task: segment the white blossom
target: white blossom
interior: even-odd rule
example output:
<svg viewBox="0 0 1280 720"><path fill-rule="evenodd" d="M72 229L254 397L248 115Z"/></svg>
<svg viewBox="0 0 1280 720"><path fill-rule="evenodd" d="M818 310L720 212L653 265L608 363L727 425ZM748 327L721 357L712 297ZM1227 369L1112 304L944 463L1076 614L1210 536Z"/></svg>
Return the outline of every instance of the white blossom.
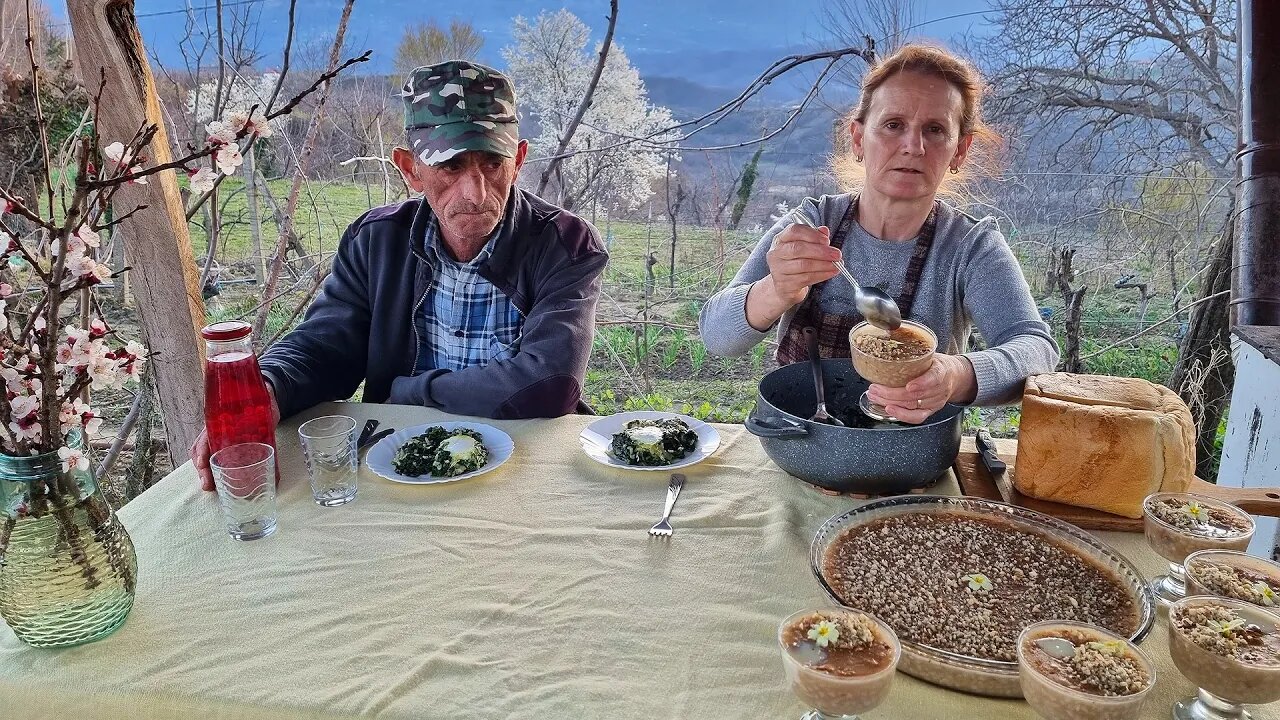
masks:
<svg viewBox="0 0 1280 720"><path fill-rule="evenodd" d="M236 140L236 130L223 121L216 120L206 124L206 130L209 135L208 139L212 144L220 146L234 144Z"/></svg>
<svg viewBox="0 0 1280 720"><path fill-rule="evenodd" d="M234 174L243 162L243 158L238 148L233 144L220 146L215 155L215 161L220 171L227 176Z"/></svg>
<svg viewBox="0 0 1280 720"><path fill-rule="evenodd" d="M123 143L117 141L112 143L103 149L104 156L118 165L123 164L127 164L132 158L132 153L127 151Z"/></svg>
<svg viewBox="0 0 1280 720"><path fill-rule="evenodd" d="M90 464L88 459L82 450L63 446L58 449L58 454L62 461L62 468L63 472L69 472L74 468L82 472L88 470Z"/></svg>
<svg viewBox="0 0 1280 720"><path fill-rule="evenodd" d="M589 47L591 30L568 10L540 14L533 22L517 17L512 34L514 43L502 50L515 85L521 89L520 112L535 119L541 133L530 139L532 157L553 155L588 86L597 61L595 48ZM619 137L666 137L655 133L674 124L669 109L651 104L643 82L616 41L610 50L590 106L566 151L573 152L619 144ZM563 179L557 199L586 207L595 198L603 201L606 207L632 209L647 201L653 194L654 181L665 176L667 154L636 143L563 159L559 172Z"/></svg>
<svg viewBox="0 0 1280 720"><path fill-rule="evenodd" d="M9 322L6 310L7 310L7 301L0 299L0 332L7 330Z"/></svg>
<svg viewBox="0 0 1280 720"><path fill-rule="evenodd" d="M25 419L37 412L39 403L36 397L28 395L18 395L9 401L11 408L11 416L15 419Z"/></svg>
<svg viewBox="0 0 1280 720"><path fill-rule="evenodd" d="M39 423L34 421L26 424L21 424L12 420L9 424L9 428L17 438L33 441L38 439L41 435L41 429Z"/></svg>
<svg viewBox="0 0 1280 720"><path fill-rule="evenodd" d="M213 188L218 174L212 168L206 167L202 167L190 175L189 180L190 187L193 193L202 194L210 192Z"/></svg>

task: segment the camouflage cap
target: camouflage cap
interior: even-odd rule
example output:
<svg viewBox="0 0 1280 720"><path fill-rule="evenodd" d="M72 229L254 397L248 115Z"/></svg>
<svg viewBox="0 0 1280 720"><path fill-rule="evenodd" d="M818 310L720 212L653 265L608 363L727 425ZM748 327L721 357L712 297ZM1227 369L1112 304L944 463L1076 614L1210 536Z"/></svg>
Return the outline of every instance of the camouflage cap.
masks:
<svg viewBox="0 0 1280 720"><path fill-rule="evenodd" d="M411 72L400 94L405 103L405 126L412 151L427 165L440 164L460 153L473 150L491 152L507 157L515 157L519 139L514 87L508 77L490 67L466 61L455 60L417 68Z"/></svg>

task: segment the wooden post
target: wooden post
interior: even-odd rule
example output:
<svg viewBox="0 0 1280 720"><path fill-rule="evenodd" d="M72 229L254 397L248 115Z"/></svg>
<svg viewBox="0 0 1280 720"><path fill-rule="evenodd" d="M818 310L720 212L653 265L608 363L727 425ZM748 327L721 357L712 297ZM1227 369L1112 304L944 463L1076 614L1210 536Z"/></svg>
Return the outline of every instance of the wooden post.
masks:
<svg viewBox="0 0 1280 720"><path fill-rule="evenodd" d="M147 185L130 184L119 189L113 202L118 215L140 205L148 206L125 221L120 228L130 264L141 271L133 273L131 288L154 359L154 375L174 465L188 461L189 449L203 426L203 343L197 333L204 323L204 308L175 172L167 171L151 176ZM106 75L97 125L103 143L127 142L145 122L159 128L146 152L148 164L162 164L172 160L169 141L136 20L133 0L68 0L68 12L81 73L91 92L96 90L101 71Z"/></svg>

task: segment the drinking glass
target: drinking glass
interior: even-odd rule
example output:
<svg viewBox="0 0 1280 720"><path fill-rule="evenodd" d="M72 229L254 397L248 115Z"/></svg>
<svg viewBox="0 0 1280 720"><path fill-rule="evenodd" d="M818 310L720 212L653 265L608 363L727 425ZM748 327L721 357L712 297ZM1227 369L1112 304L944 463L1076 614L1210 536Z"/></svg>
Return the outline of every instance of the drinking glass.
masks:
<svg viewBox="0 0 1280 720"><path fill-rule="evenodd" d="M339 506L354 500L357 490L357 469L358 465L356 421L348 416L332 415L313 419L303 424L298 431L309 475L313 498L317 504L327 507Z"/></svg>
<svg viewBox="0 0 1280 720"><path fill-rule="evenodd" d="M224 448L213 454L210 460L216 487L229 535L235 540L255 540L272 534L276 529L276 469L274 448L264 443L241 443Z"/></svg>

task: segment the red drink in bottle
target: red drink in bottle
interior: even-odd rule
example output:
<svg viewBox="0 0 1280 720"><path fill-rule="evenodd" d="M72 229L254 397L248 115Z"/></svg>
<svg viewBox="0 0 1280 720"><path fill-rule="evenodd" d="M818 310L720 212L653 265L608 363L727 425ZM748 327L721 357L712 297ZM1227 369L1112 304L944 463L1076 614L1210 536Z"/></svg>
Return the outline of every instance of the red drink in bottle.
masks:
<svg viewBox="0 0 1280 720"><path fill-rule="evenodd" d="M271 399L252 347L250 324L240 321L227 321L206 326L201 332L206 342L206 398L205 415L210 454L232 445L249 442L265 443L275 447L275 429Z"/></svg>

